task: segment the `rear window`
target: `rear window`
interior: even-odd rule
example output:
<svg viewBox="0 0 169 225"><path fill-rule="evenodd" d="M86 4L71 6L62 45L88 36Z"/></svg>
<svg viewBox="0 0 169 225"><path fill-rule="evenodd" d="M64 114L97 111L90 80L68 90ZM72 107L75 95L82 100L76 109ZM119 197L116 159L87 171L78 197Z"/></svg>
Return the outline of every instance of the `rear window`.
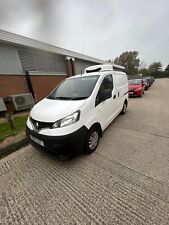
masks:
<svg viewBox="0 0 169 225"><path fill-rule="evenodd" d="M134 79L136 80L130 80L128 81L129 85L141 85L142 84L142 80Z"/></svg>

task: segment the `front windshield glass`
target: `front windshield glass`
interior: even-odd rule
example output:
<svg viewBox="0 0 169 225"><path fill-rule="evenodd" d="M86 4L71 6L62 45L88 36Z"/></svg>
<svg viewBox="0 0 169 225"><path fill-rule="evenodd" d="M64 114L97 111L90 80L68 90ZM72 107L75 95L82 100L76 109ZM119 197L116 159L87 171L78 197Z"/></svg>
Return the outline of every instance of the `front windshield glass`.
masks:
<svg viewBox="0 0 169 225"><path fill-rule="evenodd" d="M141 80L136 79L134 80L129 80L129 83L128 81L129 85L141 85Z"/></svg>
<svg viewBox="0 0 169 225"><path fill-rule="evenodd" d="M58 87L57 85L56 89L46 98L50 99L54 99L73 100L79 100L87 98L90 96L92 92L99 77L99 75L94 75L92 76L85 76L77 77L69 79L65 79Z"/></svg>

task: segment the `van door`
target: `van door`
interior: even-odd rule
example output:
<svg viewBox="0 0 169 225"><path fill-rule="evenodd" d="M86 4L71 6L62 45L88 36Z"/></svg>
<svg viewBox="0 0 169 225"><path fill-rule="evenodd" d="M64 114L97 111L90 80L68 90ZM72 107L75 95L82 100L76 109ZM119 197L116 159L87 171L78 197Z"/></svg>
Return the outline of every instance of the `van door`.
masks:
<svg viewBox="0 0 169 225"><path fill-rule="evenodd" d="M106 76L105 76L100 86L98 93L96 97L95 103L96 111L98 118L98 120L101 124L103 130L106 128L113 119L115 115L116 111L116 107L117 99L114 88L113 87L113 78L111 74ZM107 99L104 99L104 94L106 91L107 90L111 90L111 97Z"/></svg>
<svg viewBox="0 0 169 225"><path fill-rule="evenodd" d="M128 91L128 83L127 78L125 74L120 74L119 71L116 75L115 73L114 80L114 86L116 86L117 94L117 113L118 115L121 111L123 107L124 102L126 98L126 95Z"/></svg>

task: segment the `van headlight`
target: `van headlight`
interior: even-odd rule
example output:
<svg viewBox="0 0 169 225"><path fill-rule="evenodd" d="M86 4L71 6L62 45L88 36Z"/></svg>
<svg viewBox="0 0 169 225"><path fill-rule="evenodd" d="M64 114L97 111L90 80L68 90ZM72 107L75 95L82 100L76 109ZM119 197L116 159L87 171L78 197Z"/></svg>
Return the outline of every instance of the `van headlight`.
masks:
<svg viewBox="0 0 169 225"><path fill-rule="evenodd" d="M62 119L57 121L53 124L52 128L55 128L64 127L75 123L79 120L80 116L80 112L79 110L74 113Z"/></svg>

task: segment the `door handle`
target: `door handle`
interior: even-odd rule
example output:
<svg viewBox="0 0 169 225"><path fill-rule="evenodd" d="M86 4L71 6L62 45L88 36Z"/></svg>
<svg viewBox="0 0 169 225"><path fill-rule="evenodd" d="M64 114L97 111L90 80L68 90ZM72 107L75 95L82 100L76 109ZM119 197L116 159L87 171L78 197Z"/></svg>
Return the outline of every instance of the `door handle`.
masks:
<svg viewBox="0 0 169 225"><path fill-rule="evenodd" d="M113 98L114 100L116 97L116 95L114 95Z"/></svg>

